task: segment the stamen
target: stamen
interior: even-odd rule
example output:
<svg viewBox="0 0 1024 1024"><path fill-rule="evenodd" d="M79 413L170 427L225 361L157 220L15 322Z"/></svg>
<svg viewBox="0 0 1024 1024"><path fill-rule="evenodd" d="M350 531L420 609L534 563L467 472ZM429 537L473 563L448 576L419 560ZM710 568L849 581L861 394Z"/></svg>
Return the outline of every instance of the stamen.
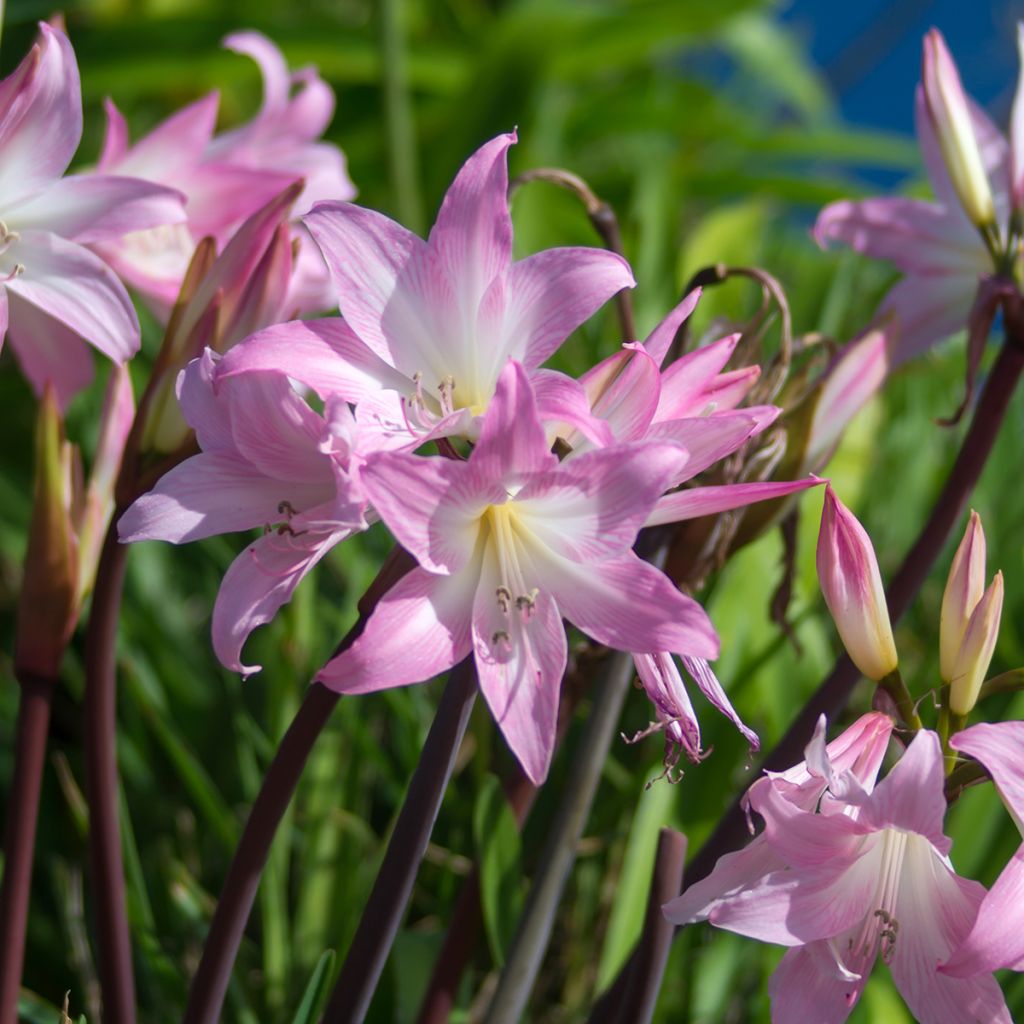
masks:
<svg viewBox="0 0 1024 1024"><path fill-rule="evenodd" d="M507 615L510 609L511 593L508 588L503 585L497 588L496 595L499 608L501 612Z"/></svg>
<svg viewBox="0 0 1024 1024"><path fill-rule="evenodd" d="M11 271L0 279L0 281L8 281L23 274L25 271L24 265L20 263L16 263ZM2 254L2 250L0 250L0 254Z"/></svg>
<svg viewBox="0 0 1024 1024"><path fill-rule="evenodd" d="M440 396L440 402L442 415L446 416L451 415L454 411L454 396L455 382L452 375L446 375L442 381L437 386Z"/></svg>

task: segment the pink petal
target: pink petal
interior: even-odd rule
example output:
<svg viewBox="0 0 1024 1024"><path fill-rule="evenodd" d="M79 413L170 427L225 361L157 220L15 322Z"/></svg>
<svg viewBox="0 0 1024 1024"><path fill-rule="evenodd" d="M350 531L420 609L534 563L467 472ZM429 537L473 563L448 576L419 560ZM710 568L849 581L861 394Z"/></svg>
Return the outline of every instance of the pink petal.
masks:
<svg viewBox="0 0 1024 1024"><path fill-rule="evenodd" d="M597 641L620 650L644 653L670 652L712 658L718 657L718 638L706 614L696 602L680 593L663 573L629 552L616 558L588 565L581 565L550 553L539 567L542 575L540 586L552 593L564 617Z"/></svg>
<svg viewBox="0 0 1024 1024"><path fill-rule="evenodd" d="M654 707L659 719L663 723L667 744L676 743L693 763L699 763L701 759L701 741L699 725L692 703L673 656L665 651L655 654L634 653L633 658L638 677Z"/></svg>
<svg viewBox="0 0 1024 1024"><path fill-rule="evenodd" d="M50 233L25 231L15 245L17 258L25 267L24 272L6 282L7 289L62 323L119 364L134 355L139 346L139 330L136 314L123 286L106 264L95 255L82 247Z"/></svg>
<svg viewBox="0 0 1024 1024"><path fill-rule="evenodd" d="M411 376L415 371L427 375L427 387L441 380L448 370L436 353L434 339L446 337L447 317L455 304L449 281L436 268L422 240L379 213L346 203L319 203L303 220L324 256L338 291L340 309L346 321L364 343L382 359Z"/></svg>
<svg viewBox="0 0 1024 1024"><path fill-rule="evenodd" d="M705 392L715 381L716 377L731 357L739 340L739 334L732 334L684 355L670 365L662 374L661 392L656 420L668 420L702 415L709 404Z"/></svg>
<svg viewBox="0 0 1024 1024"><path fill-rule="evenodd" d="M364 693L427 680L459 662L471 649L471 611L479 575L479 565L470 565L464 572L450 576L435 575L416 567L388 591L378 604L361 635L350 648L328 662L316 678L329 688L342 693Z"/></svg>
<svg viewBox="0 0 1024 1024"><path fill-rule="evenodd" d="M103 102L104 110L106 117L106 126L102 148L97 167L102 171L106 171L123 159L129 147L129 133L127 123L122 113L110 98L106 97Z"/></svg>
<svg viewBox="0 0 1024 1024"><path fill-rule="evenodd" d="M645 523L649 526L686 520L740 508L759 501L769 500L795 493L823 483L821 479L813 477L806 480L758 483L747 483L690 488L674 492L660 498Z"/></svg>
<svg viewBox="0 0 1024 1024"><path fill-rule="evenodd" d="M235 443L231 428L230 406L228 402L217 400L214 382L218 357L209 349L205 349L199 358L191 360L179 374L176 384L176 393L181 410L188 424L194 429L201 448L205 451L221 450L235 452Z"/></svg>
<svg viewBox="0 0 1024 1024"><path fill-rule="evenodd" d="M654 503L685 458L685 452L671 445L633 444L593 450L567 460L551 471L528 481L515 497L516 514L536 536L561 556L577 562L597 561L621 555L632 546Z"/></svg>
<svg viewBox="0 0 1024 1024"><path fill-rule="evenodd" d="M54 387L59 408L65 409L72 398L89 385L94 377L93 359L89 349L78 335L61 322L15 294L8 295L5 289L0 288L0 294L4 294L3 321L9 320L8 331L11 347L24 373L36 394L41 396L48 382Z"/></svg>
<svg viewBox="0 0 1024 1024"><path fill-rule="evenodd" d="M991 775L1002 799L1021 831L1024 832L1024 742L1024 721L1006 721L997 723L980 723L957 733L949 740L952 748L981 762Z"/></svg>
<svg viewBox="0 0 1024 1024"><path fill-rule="evenodd" d="M225 355L217 370L218 381L252 372L280 371L310 387L324 400L336 394L357 405L370 394L384 388L411 393L414 389L412 382L379 358L357 337L340 317L309 321L294 321L265 328L234 347Z"/></svg>
<svg viewBox="0 0 1024 1024"><path fill-rule="evenodd" d="M979 282L978 274L951 274L925 277L910 276L899 282L890 290L879 309L879 318L895 313L896 329L895 344L890 348L891 368L895 368L946 338L964 329L972 309Z"/></svg>
<svg viewBox="0 0 1024 1024"><path fill-rule="evenodd" d="M8 206L8 214L20 231L47 231L82 244L118 238L128 233L162 225L184 222L186 218L183 206L185 197L179 192L140 179L96 174L88 174L60 179L16 206Z"/></svg>
<svg viewBox="0 0 1024 1024"><path fill-rule="evenodd" d="M655 360L639 346L627 346L590 370L579 379L586 391L594 413L607 422L616 440L621 441L639 440L644 437L658 407L661 388L661 374Z"/></svg>
<svg viewBox="0 0 1024 1024"><path fill-rule="evenodd" d="M480 479L469 464L434 457L428 458L402 453L380 453L370 457L360 475L373 506L398 540L430 572L448 575L463 570L476 549L482 513L488 504L505 502L506 493L500 485Z"/></svg>
<svg viewBox="0 0 1024 1024"><path fill-rule="evenodd" d="M608 251L589 248L555 248L539 252L513 264L509 269L506 282L505 327L505 348L512 356L520 359L529 370L538 366L549 358L578 326L591 317L608 299L621 290L636 285L631 270L624 259Z"/></svg>
<svg viewBox="0 0 1024 1024"><path fill-rule="evenodd" d="M753 751L760 750L760 742L756 733L746 726L734 709L717 677L706 660L700 658L683 656L682 660L685 668L709 702L721 713L728 718L746 740Z"/></svg>
<svg viewBox="0 0 1024 1024"><path fill-rule="evenodd" d="M225 667L248 676L260 670L260 665L244 665L241 661L242 648L253 630L271 620L279 609L290 600L297 585L325 554L349 534L343 531L327 533L313 532L297 535L281 534L272 530L247 547L234 561L223 578L213 611L212 624L213 647L218 658Z"/></svg>
<svg viewBox="0 0 1024 1024"><path fill-rule="evenodd" d="M271 40L261 33L250 30L228 34L221 43L224 47L237 53L251 57L259 66L263 81L263 110L277 110L287 106L291 87L291 80L286 62L280 50Z"/></svg>
<svg viewBox="0 0 1024 1024"><path fill-rule="evenodd" d="M847 980L823 972L811 950L811 946L823 946L825 943L813 943L808 946L788 950L769 980L768 990L771 1001L773 1024L808 1024L811 1020L818 1024L841 1024L846 1021L859 999L867 979Z"/></svg>
<svg viewBox="0 0 1024 1024"><path fill-rule="evenodd" d="M927 175L937 199L952 216L961 218L965 225L970 225L970 221L962 211L960 201L953 187L939 144L932 119L928 109L924 86L919 84L915 93L915 127Z"/></svg>
<svg viewBox="0 0 1024 1024"><path fill-rule="evenodd" d="M653 329L643 344L647 352L660 368L681 325L691 314L700 298L702 289L698 287L689 292L675 308Z"/></svg>
<svg viewBox="0 0 1024 1024"><path fill-rule="evenodd" d="M947 853L951 841L943 834L943 823L947 807L943 790L944 776L943 757L937 733L923 729L915 737L894 767L875 788L869 802L862 808L861 819L877 828L892 827L924 836L942 853Z"/></svg>
<svg viewBox="0 0 1024 1024"><path fill-rule="evenodd" d="M563 436L571 446L588 443L603 446L614 444L615 439L607 423L593 414L581 382L553 370L535 369L529 375L535 398L538 416L546 424L556 424L555 431Z"/></svg>
<svg viewBox="0 0 1024 1024"><path fill-rule="evenodd" d="M4 195L5 205L34 192L63 174L78 146L82 131L82 110L79 71L70 42L63 33L44 23L40 23L40 39L18 67L0 86L0 152L4 153L0 173L0 195Z"/></svg>
<svg viewBox="0 0 1024 1024"><path fill-rule="evenodd" d="M291 483L267 478L238 456L224 452L204 452L185 461L161 478L154 490L136 500L119 520L119 538L125 543L149 539L158 539L180 543L218 534L268 526L283 521L282 503L287 501L296 512L312 508L331 498L334 491L323 484Z"/></svg>
<svg viewBox="0 0 1024 1024"><path fill-rule="evenodd" d="M299 175L265 168L250 168L219 162L205 162L184 176L180 186L188 197L186 209L190 229L196 238L210 235L222 243L226 242L232 231L243 221L253 215L298 180Z"/></svg>
<svg viewBox="0 0 1024 1024"><path fill-rule="evenodd" d="M814 231L815 237L822 246L829 240L838 240L873 258L892 262L904 272L929 274L940 273L975 273L978 267L988 265L987 253L976 229L960 214L953 215L947 208L920 200L896 198L874 198L856 202L842 201L831 204L820 213Z"/></svg>
<svg viewBox="0 0 1024 1024"><path fill-rule="evenodd" d="M763 420L748 409L734 412L730 411L717 416L660 421L652 424L647 436L649 440L669 440L682 446L689 453L689 457L678 478L672 480L673 485L691 479L738 448L763 428Z"/></svg>
<svg viewBox="0 0 1024 1024"><path fill-rule="evenodd" d="M557 606L549 594L540 593L527 614L513 608L509 614L504 613L495 598L496 589L503 584L493 551L487 553L473 608L473 644L480 688L507 742L534 785L540 785L546 778L555 740L560 687L567 660L567 642Z"/></svg>
<svg viewBox="0 0 1024 1024"><path fill-rule="evenodd" d="M427 242L437 258L438 267L451 283L462 323L475 324L478 309L488 287L494 279L505 272L511 263L512 227L508 206L507 150L517 140L514 132L496 137L483 145L465 162L446 194Z"/></svg>
<svg viewBox="0 0 1024 1024"><path fill-rule="evenodd" d="M480 429L480 436L471 456L471 463L476 471L488 479L502 479L506 486L521 482L531 474L553 468L558 462L549 450L544 430L538 416L535 399L525 370L517 362L509 362L501 372L493 398L489 405Z"/></svg>
<svg viewBox="0 0 1024 1024"><path fill-rule="evenodd" d="M1004 968L1020 971L1024 969L1024 922L1021 918L1021 909L1024 905L1024 846L1020 846L1004 868L992 888L985 896L972 926L960 945L940 968L941 972L952 977L968 977Z"/></svg>
<svg viewBox="0 0 1024 1024"><path fill-rule="evenodd" d="M923 1024L945 1024L956 1021L979 1021L1010 1024L1011 1019L998 984L990 974L958 979L939 972L935 969L964 938L975 920L985 889L978 883L958 877L921 837L911 837L907 847L895 911L899 929L890 966L893 979L915 1018Z"/></svg>

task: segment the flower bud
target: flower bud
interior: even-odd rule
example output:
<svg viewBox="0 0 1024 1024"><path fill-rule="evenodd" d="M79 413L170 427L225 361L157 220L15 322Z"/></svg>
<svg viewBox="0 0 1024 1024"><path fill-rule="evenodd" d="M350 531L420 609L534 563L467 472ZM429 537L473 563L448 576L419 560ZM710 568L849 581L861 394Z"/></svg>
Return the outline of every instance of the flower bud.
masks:
<svg viewBox="0 0 1024 1024"><path fill-rule="evenodd" d="M836 497L832 487L827 485L817 548L817 569L824 597L849 655L859 670L869 679L879 681L894 671L898 663L886 602L876 558L870 539L860 523Z"/></svg>
<svg viewBox="0 0 1024 1024"><path fill-rule="evenodd" d="M63 654L77 619L77 545L73 524L73 516L76 451L64 438L63 426L53 389L48 385L39 406L35 444L35 479L32 521L30 527L23 582L18 607L15 653L15 667L18 674L27 673L49 679L57 678Z"/></svg>
<svg viewBox="0 0 1024 1024"><path fill-rule="evenodd" d="M980 519L976 512L972 511L966 531L953 559L942 602L940 626L940 676L948 684L953 678L956 661L971 617L985 590L984 580L986 552L985 538Z"/></svg>
<svg viewBox="0 0 1024 1024"><path fill-rule="evenodd" d="M926 108L954 189L968 217L979 227L992 225L996 218L991 190L972 123L969 105L956 66L940 32L932 28L925 37L922 76Z"/></svg>
<svg viewBox="0 0 1024 1024"><path fill-rule="evenodd" d="M1004 595L1003 578L1001 572L997 572L992 582L976 606L971 616L955 661L951 683L950 700L950 709L955 715L966 716L974 706L992 658L998 634Z"/></svg>

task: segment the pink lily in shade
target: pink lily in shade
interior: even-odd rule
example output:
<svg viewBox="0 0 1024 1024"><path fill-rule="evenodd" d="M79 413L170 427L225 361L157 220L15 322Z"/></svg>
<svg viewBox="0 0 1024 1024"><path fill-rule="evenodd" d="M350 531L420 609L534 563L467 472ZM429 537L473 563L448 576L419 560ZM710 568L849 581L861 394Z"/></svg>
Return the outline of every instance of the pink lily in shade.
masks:
<svg viewBox="0 0 1024 1024"><path fill-rule="evenodd" d="M330 402L321 417L294 391L284 375L254 374L213 387L216 355L208 349L200 359L192 361L179 377L178 395L184 417L195 430L202 452L184 461L161 478L154 490L135 501L118 522L121 542L156 539L179 543L227 532L263 528L265 533L236 558L222 582L213 613L213 641L216 654L225 666L248 675L260 668L241 664L241 650L251 630L266 622L288 601L299 582L333 546L367 526L366 499L358 478L359 452L352 412L344 401Z"/></svg>
<svg viewBox="0 0 1024 1024"><path fill-rule="evenodd" d="M658 497L686 459L686 452L675 444L626 444L589 452L560 463L551 452L526 370L514 360L502 371L480 427L479 439L467 461L425 458L402 452L370 454L360 475L373 506L398 539L421 563L382 597L359 640L320 671L319 681L344 693L368 692L429 679L474 652L480 687L504 735L528 776L538 785L546 777L554 741L559 691L567 654L563 617L599 642L624 650L669 651L715 658L719 641L704 611L630 549Z"/></svg>
<svg viewBox="0 0 1024 1024"><path fill-rule="evenodd" d="M244 32L227 37L225 46L255 58L264 76L264 100L261 110L251 122L214 137L219 96L213 92L172 115L132 146L123 114L107 99L107 131L98 169L174 185L186 195L188 222L169 228L138 232L96 248L124 279L144 295L159 315L168 316L198 239L210 236L222 247L239 224L294 181L305 180L296 207L296 217L321 198L351 199L355 194L341 151L333 145L317 141L331 119L334 106L333 92L312 68L290 73L279 50L260 33ZM330 309L335 303L329 274L318 249L300 224L295 226L298 271L292 279L287 306L292 311L311 313Z"/></svg>
<svg viewBox="0 0 1024 1024"><path fill-rule="evenodd" d="M319 203L304 220L325 257L335 283L345 325L296 324L278 329L234 358L231 372L288 365L288 372L322 393L327 389L359 405L360 420L386 434L403 433L413 447L429 436L474 435L507 360L517 359L534 377L542 410L587 409L578 383L539 368L573 330L615 293L635 283L625 260L606 251L586 248L555 248L513 262L506 154L515 137L512 133L489 141L467 160L449 190L426 242L379 213L347 203Z"/></svg>
<svg viewBox="0 0 1024 1024"><path fill-rule="evenodd" d="M60 407L92 380L93 364L83 340L120 364L139 349L138 318L123 286L105 262L82 246L153 226L180 222L184 217L180 193L133 178L93 175L62 178L82 135L82 112L79 76L74 54L66 35L48 25L40 24L40 38L14 72L0 83L0 345L6 333L23 370L38 394L51 382Z"/></svg>
<svg viewBox="0 0 1024 1024"><path fill-rule="evenodd" d="M958 978L982 974L1003 968L1024 971L1024 845L1021 845L1003 870L984 900L973 926L960 945L939 969L944 974ZM981 762L989 772L1003 801L1018 827L1024 835L1024 722L1008 721L997 723L982 723L955 734L949 741L952 748Z"/></svg>
<svg viewBox="0 0 1024 1024"><path fill-rule="evenodd" d="M829 783L817 809L800 807L777 781L750 790L749 804L765 821L764 846L782 866L766 863L767 870L755 879L727 879L724 894L710 900L710 907L668 905L671 920L684 909L690 919L706 916L712 924L750 937L791 947L771 978L772 1021L778 1024L842 1024L855 1006L877 958L881 956L912 1013L921 1024L956 1024L967 1021L1009 1024L1011 1020L1000 989L991 975L957 979L940 974L936 967L969 934L985 892L981 884L956 876L947 857L950 841L944 834L943 753L936 733L920 731L890 773L872 789L851 770L837 773L820 736L808 749L807 767Z"/></svg>
<svg viewBox="0 0 1024 1024"><path fill-rule="evenodd" d="M995 313L992 299L979 294L979 282L995 274L1009 279L1018 290L1024 277L1021 250L1021 216L1024 211L1024 88L1018 87L1011 122L1009 142L976 103L965 96L953 60L939 31L932 29L925 38L923 84L918 87L915 110L916 127L925 165L937 201L885 198L832 203L820 213L814 235L820 244L837 239L872 257L892 261L905 275L883 301L879 315L896 314L899 335L889 354L896 366L967 325L970 333L969 357L972 370L976 367ZM1024 55L1024 28L1018 28L1018 41Z"/></svg>

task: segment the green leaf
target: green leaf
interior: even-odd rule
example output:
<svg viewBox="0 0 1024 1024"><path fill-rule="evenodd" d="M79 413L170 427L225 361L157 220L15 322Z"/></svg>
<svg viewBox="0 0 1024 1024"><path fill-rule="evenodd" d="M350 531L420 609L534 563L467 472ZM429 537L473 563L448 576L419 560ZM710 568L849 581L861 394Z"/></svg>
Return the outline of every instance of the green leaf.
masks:
<svg viewBox="0 0 1024 1024"><path fill-rule="evenodd" d="M308 982L301 1001L292 1020L292 1024L313 1024L318 1018L329 989L329 985L333 972L333 967L336 955L334 950L328 949L320 957Z"/></svg>
<svg viewBox="0 0 1024 1024"><path fill-rule="evenodd" d="M510 941L523 902L522 874L520 866L520 838L517 824L496 777L489 774L483 782L474 810L473 823L480 875L481 899L485 928L494 960L499 965L503 965L505 951Z"/></svg>

